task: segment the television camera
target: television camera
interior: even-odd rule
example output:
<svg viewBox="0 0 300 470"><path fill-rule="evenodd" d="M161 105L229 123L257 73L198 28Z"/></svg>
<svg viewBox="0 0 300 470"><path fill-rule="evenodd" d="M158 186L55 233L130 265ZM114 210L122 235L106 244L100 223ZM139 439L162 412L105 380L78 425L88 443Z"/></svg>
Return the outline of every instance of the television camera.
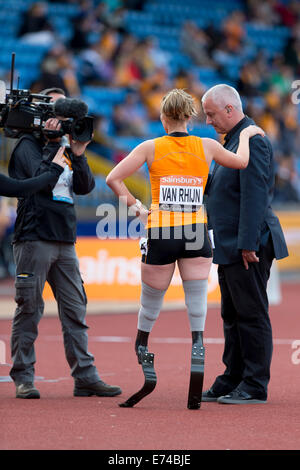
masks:
<svg viewBox="0 0 300 470"><path fill-rule="evenodd" d="M70 134L73 140L84 142L92 141L93 131L93 117L87 115L88 111L88 107L81 99L61 98L54 103L50 102L52 96L32 93L28 90L13 88L14 76L15 53L12 53L10 89L7 94L6 86L4 82L0 80L0 128L3 128L5 136L11 138L16 138L25 133L31 133L39 138L43 135L49 138L56 138L66 134ZM60 119L61 129L57 131L44 130L45 123L48 119L54 117Z"/></svg>

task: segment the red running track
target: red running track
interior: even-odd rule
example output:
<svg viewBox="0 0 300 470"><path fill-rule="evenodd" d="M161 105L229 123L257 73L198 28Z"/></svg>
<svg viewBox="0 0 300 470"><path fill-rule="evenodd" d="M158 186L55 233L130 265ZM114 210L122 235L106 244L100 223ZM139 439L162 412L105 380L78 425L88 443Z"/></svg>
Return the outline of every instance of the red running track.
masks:
<svg viewBox="0 0 300 470"><path fill-rule="evenodd" d="M156 369L158 381L155 391L130 410L117 406L143 385L143 374L134 354L134 343L136 328L136 314L93 315L88 317L89 331L89 349L95 356L97 366L103 379L109 383L121 385L123 392L122 396L111 398L96 397L82 398L72 396L73 382L65 359L59 320L53 317L42 319L36 344L36 385L41 393L41 400L16 400L14 383L5 381L9 374L9 365L0 365L0 375L4 381L0 384L0 449L5 450L224 450L295 450L300 448L300 365L292 362L293 352L295 361L300 358L299 284L282 285L283 300L280 306L271 306L270 311L273 326L274 348L268 404L262 405L223 405L215 403L202 403L201 410L187 410L186 405L189 380L190 349L191 345L187 317L185 311L171 312L162 312L151 334L149 350L155 354ZM217 308L211 308L208 312L206 327L206 353L205 388L209 387L217 374L222 373L222 326ZM0 338L9 347L11 320L0 320ZM298 351L292 347L295 340L299 340Z"/></svg>

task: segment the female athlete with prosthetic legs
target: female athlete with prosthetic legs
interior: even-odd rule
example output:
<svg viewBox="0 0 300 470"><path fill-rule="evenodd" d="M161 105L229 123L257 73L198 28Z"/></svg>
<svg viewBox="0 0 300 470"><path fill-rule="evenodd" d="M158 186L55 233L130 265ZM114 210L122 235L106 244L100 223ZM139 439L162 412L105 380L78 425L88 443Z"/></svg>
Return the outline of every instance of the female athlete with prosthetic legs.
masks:
<svg viewBox="0 0 300 470"><path fill-rule="evenodd" d="M202 199L212 160L221 165L232 168L242 169L247 167L249 159L249 139L256 134L264 135L263 131L255 126L250 126L242 131L237 154L223 148L221 144L212 139L193 136L188 134L187 127L191 119L197 115L192 97L183 90L173 88L163 99L161 105L161 120L167 136L145 141L132 150L129 155L114 168L107 177L106 182L118 197L126 198L128 207L146 224L148 236L146 251L142 257L141 272L142 288L135 349L140 363L146 362L151 369L152 385L147 393L139 395L137 400L130 401L126 406L132 406L156 387L156 379L153 367L153 354L147 353L148 338L162 307L164 296L170 284L177 263L182 281L192 337L192 359L194 352L197 359L191 369L191 379L188 408L200 408L202 390L204 359L203 334L207 310L207 294L208 278L212 262L212 248L208 235L205 212ZM145 162L148 167L151 181L152 203L149 211L131 194L123 181L136 172Z"/></svg>

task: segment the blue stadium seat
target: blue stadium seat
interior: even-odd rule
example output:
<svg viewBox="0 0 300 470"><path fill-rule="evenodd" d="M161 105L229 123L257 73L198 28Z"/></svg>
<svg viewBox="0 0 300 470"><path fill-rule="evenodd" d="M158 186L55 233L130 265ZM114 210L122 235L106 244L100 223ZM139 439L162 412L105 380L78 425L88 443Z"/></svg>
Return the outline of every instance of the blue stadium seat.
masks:
<svg viewBox="0 0 300 470"><path fill-rule="evenodd" d="M170 53L169 51L169 67L171 76L175 76L181 68L182 69L187 70L191 70L193 66L193 63L190 57L178 51L173 51Z"/></svg>
<svg viewBox="0 0 300 470"><path fill-rule="evenodd" d="M289 29L283 26L271 27L265 25L248 23L246 26L247 38L251 43L255 44L258 48L266 51L271 56L283 50L286 43L289 37L290 33Z"/></svg>
<svg viewBox="0 0 300 470"><path fill-rule="evenodd" d="M212 126L207 126L206 124L196 123L190 125L189 134L204 138L210 138L215 139L217 138L217 134L215 130Z"/></svg>
<svg viewBox="0 0 300 470"><path fill-rule="evenodd" d="M50 15L62 15L65 17L72 17L76 16L80 12L79 5L71 3L67 3L63 2L64 3L47 3L47 8L49 16Z"/></svg>
<svg viewBox="0 0 300 470"><path fill-rule="evenodd" d="M153 24L155 21L155 15L152 14L147 12L141 11L130 10L126 12L124 20L125 22L126 27L130 27L131 25L135 26L138 24L147 24L145 25Z"/></svg>
<svg viewBox="0 0 300 470"><path fill-rule="evenodd" d="M165 134L164 128L163 127L161 121L149 121L148 124L148 129L147 129L149 137L153 138L158 137Z"/></svg>
<svg viewBox="0 0 300 470"><path fill-rule="evenodd" d="M130 151L138 145L145 140L145 138L135 137L128 137L118 136L114 138L119 148L121 148L128 152Z"/></svg>
<svg viewBox="0 0 300 470"><path fill-rule="evenodd" d="M82 89L83 96L84 95L91 98L100 103L108 103L115 104L123 102L127 94L127 90L123 88L96 87L90 86L84 86Z"/></svg>
<svg viewBox="0 0 300 470"><path fill-rule="evenodd" d="M112 116L113 111L113 107L112 103L105 102L93 99L92 97L87 95L81 94L81 99L87 104L89 112L89 114L96 115L100 115L109 118Z"/></svg>

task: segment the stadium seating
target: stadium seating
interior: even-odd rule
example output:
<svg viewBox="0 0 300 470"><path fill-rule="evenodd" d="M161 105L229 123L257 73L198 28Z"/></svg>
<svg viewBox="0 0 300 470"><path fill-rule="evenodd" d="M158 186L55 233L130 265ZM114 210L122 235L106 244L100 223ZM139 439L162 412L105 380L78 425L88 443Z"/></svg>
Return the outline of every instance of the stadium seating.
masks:
<svg viewBox="0 0 300 470"><path fill-rule="evenodd" d="M243 54L225 54L219 57L219 67L196 66L188 55L182 50L181 33L183 24L188 21L193 21L197 26L202 28L213 24L215 28L219 27L229 14L237 10L243 11L246 3L241 0L165 0L144 0L141 10L127 10L124 20L124 29L140 40L149 37L154 38L158 47L164 52L167 61L168 73L172 80L180 70L188 70L206 89L222 81L236 87L242 66L254 57L258 51L263 51L267 59L271 59L284 50L290 35L290 29L283 26L271 26L252 21L245 24L245 49ZM40 65L52 44L32 44L17 38L17 34L24 13L34 1L31 0L0 0L0 75L8 81L12 51L16 52L15 77L21 88L29 88L32 82L38 78L40 73ZM81 85L81 97L88 105L90 113L103 116L108 122L108 133L125 152L129 151L143 139L135 137L122 137L114 135L114 128L111 124L111 118L115 106L124 102L129 91L125 88ZM73 32L72 19L78 14L80 6L76 3L60 2L47 2L49 22L53 25L57 38L66 43L70 39ZM195 123L191 131L197 136L216 138L214 128ZM150 121L146 125L147 133L143 138L152 138L162 134L163 130L160 121ZM80 71L81 59L75 53L74 60L78 71ZM100 177L95 192L103 191L103 181ZM90 37L91 41L101 36L97 32L93 32ZM298 158L297 167L300 175L300 166ZM92 204L92 195L88 202ZM94 5L100 2L93 0Z"/></svg>
<svg viewBox="0 0 300 470"><path fill-rule="evenodd" d="M143 9L138 11L132 10L127 11L125 19L125 26L128 31L139 38L152 37L157 38L159 47L169 53L170 76L174 76L182 67L192 69L196 76L207 87L213 86L224 78L217 72L208 68L194 66L190 58L182 52L180 41L180 30L184 21L191 20L200 26L208 25L212 20L216 27L231 12L237 9L243 9L244 5L241 0L216 0L212 3L208 0L185 0L184 4L179 0L148 0L144 2ZM15 38L20 24L22 15L32 3L30 0L12 0L8 2L0 0L1 37L5 37L5 41L0 42L0 69L3 73L9 71L11 52L16 52L16 70L19 77L21 87L28 87L32 81L38 77L40 62L50 46L27 44ZM247 41L256 48L262 49L271 56L282 50L289 36L289 28L279 27L273 28L258 24L251 24L246 26ZM81 96L88 101L90 111L94 113L99 112L107 117L111 116L113 107L117 103L124 101L126 94L125 90L113 90L88 87L83 87ZM79 12L78 4L68 3L52 2L47 5L49 19L59 37L65 41L71 36L72 29L70 20ZM234 56L226 59L223 70L225 76L234 86L243 62L243 58Z"/></svg>

